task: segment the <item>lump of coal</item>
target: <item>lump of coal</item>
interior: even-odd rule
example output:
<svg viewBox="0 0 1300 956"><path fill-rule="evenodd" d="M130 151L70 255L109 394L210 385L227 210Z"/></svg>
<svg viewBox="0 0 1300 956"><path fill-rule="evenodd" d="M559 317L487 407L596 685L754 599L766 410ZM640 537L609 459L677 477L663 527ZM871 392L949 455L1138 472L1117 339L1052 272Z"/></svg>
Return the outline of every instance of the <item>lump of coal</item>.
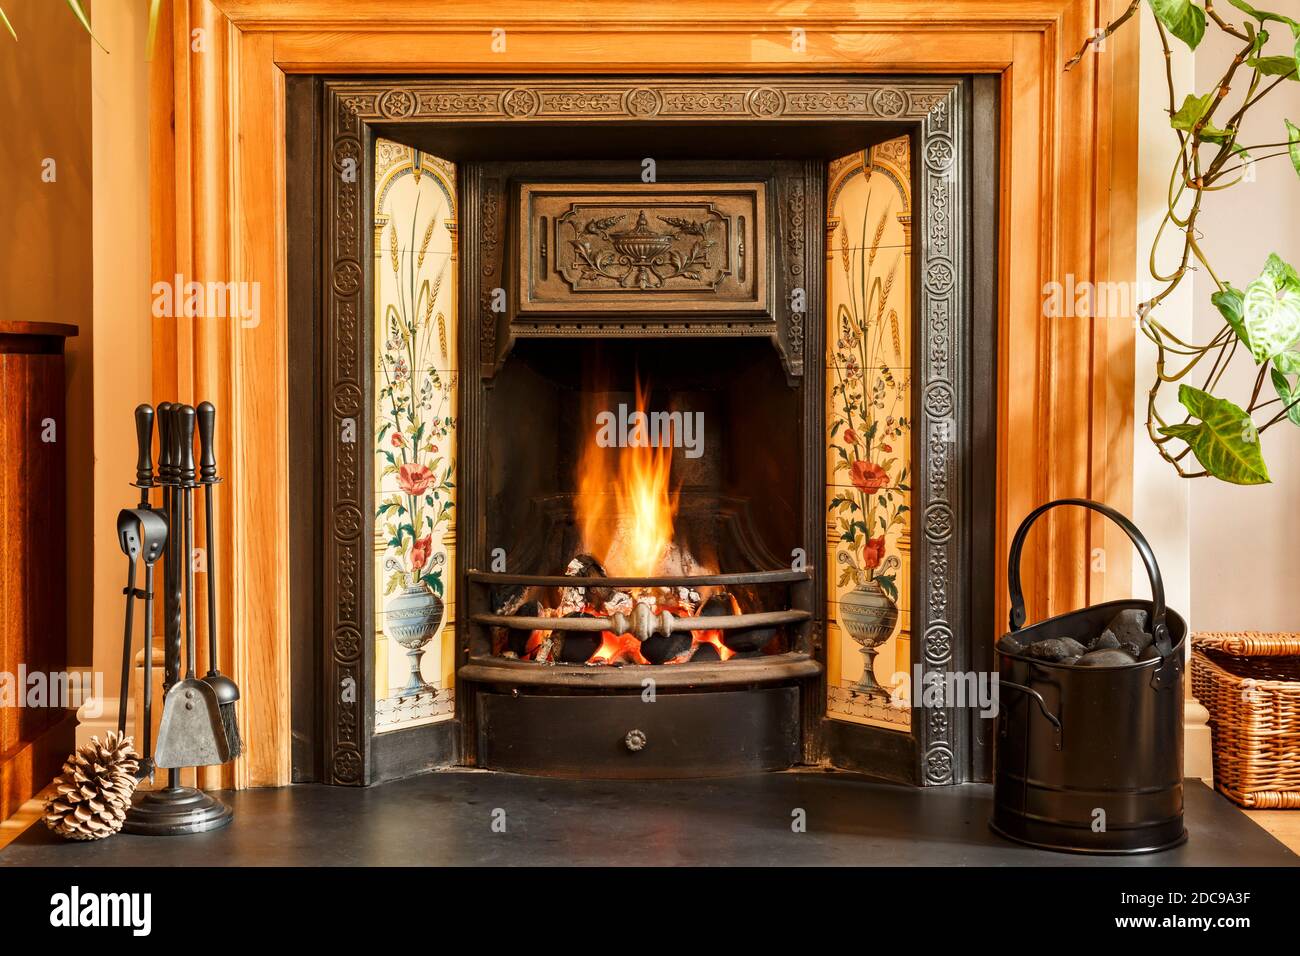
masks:
<svg viewBox="0 0 1300 956"><path fill-rule="evenodd" d="M601 563L593 556L589 554L579 554L572 559L567 566L565 572L565 576L600 577L608 577L606 571ZM595 607L600 607L613 598L615 592L610 588L593 586L587 589L586 602ZM572 589L580 592L584 589Z"/></svg>
<svg viewBox="0 0 1300 956"><path fill-rule="evenodd" d="M652 664L658 665L677 657L689 650L692 640L690 632L679 632L668 635L657 632L644 641L640 645L642 655Z"/></svg>
<svg viewBox="0 0 1300 956"><path fill-rule="evenodd" d="M1060 662L1069 657L1076 656L1084 656L1087 652L1087 648L1072 638L1051 638L1033 643L1026 647L1025 654L1033 658L1055 662Z"/></svg>
<svg viewBox="0 0 1300 956"><path fill-rule="evenodd" d="M523 656L526 650L527 642L532 632L529 630L512 628L507 630L506 635L507 648L517 656ZM534 617L542 616L541 606L536 600L521 605L513 612L513 616Z"/></svg>
<svg viewBox="0 0 1300 956"><path fill-rule="evenodd" d="M1024 652L1025 647L1014 634L1008 633L1001 636L996 643L996 647L1000 652L1010 655L1019 655Z"/></svg>
<svg viewBox="0 0 1300 956"><path fill-rule="evenodd" d="M707 617L730 616L733 612L732 598L729 593L723 591L710 596L699 609L697 616Z"/></svg>
<svg viewBox="0 0 1300 956"><path fill-rule="evenodd" d="M1124 650L1114 649L1101 649L1089 652L1081 657L1078 661L1078 665L1084 667L1109 667L1126 666L1136 663L1135 658Z"/></svg>
<svg viewBox="0 0 1300 956"><path fill-rule="evenodd" d="M1128 651L1136 658L1153 642L1153 636L1147 633L1148 623L1148 616L1145 610L1137 608L1128 608L1117 613L1108 624L1102 636L1109 632L1117 639L1118 645Z"/></svg>
<svg viewBox="0 0 1300 956"><path fill-rule="evenodd" d="M1155 644L1151 643L1141 652L1138 658L1139 661L1145 661L1155 659L1161 656Z"/></svg>
<svg viewBox="0 0 1300 956"><path fill-rule="evenodd" d="M722 639L725 646L734 651L740 656L751 654L756 654L777 638L778 630L774 627L749 627L751 628L734 629L723 632Z"/></svg>
<svg viewBox="0 0 1300 956"><path fill-rule="evenodd" d="M578 664L585 663L602 645L602 633L594 631L564 631L564 640L557 659L563 663ZM581 618L594 619L595 615L579 612L566 614L565 618Z"/></svg>
<svg viewBox="0 0 1300 956"><path fill-rule="evenodd" d="M720 653L714 644L705 642L698 645L690 658L691 662L717 662L721 660Z"/></svg>
<svg viewBox="0 0 1300 956"><path fill-rule="evenodd" d="M757 654L777 637L778 631L777 627L767 627L759 626L722 631L722 640L726 647L741 655ZM731 594L724 591L711 596L698 611L697 617L712 617L729 616L737 613L737 606Z"/></svg>
<svg viewBox="0 0 1300 956"><path fill-rule="evenodd" d="M622 591L614 591L609 599L604 602L603 609L605 613L611 615L616 612L620 612L625 614L631 614L634 604L632 597L628 592Z"/></svg>
<svg viewBox="0 0 1300 956"><path fill-rule="evenodd" d="M525 603L526 591L524 587L519 585L500 585L491 587L491 605L495 614L508 616L514 615L521 606Z"/></svg>
<svg viewBox="0 0 1300 956"><path fill-rule="evenodd" d="M1121 643L1112 631L1106 630L1092 641L1089 646L1090 650L1118 649Z"/></svg>

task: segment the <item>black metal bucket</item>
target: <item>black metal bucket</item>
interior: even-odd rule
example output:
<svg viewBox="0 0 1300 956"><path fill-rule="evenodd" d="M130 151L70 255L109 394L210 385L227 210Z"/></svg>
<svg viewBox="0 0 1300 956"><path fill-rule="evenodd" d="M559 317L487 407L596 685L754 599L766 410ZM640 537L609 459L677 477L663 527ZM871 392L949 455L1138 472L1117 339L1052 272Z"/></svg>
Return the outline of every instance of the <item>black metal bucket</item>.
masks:
<svg viewBox="0 0 1300 956"><path fill-rule="evenodd" d="M995 751L995 803L991 828L1008 839L1046 849L1078 853L1129 854L1153 852L1181 844L1187 836L1183 823L1183 648L1186 635L1186 621L1165 606L1162 578L1150 546L1130 520L1109 507L1085 499L1061 499L1038 507L1023 522L1014 537L1009 558L1010 628L1023 642L1101 632L1118 611L1131 608L1146 610L1158 656L1136 664L1103 668L1058 664L999 653L999 730ZM1136 546L1150 577L1153 600L1121 600L1073 611L1022 629L1025 614L1019 569L1022 546L1031 525L1043 512L1062 504L1080 505L1103 514L1121 526Z"/></svg>

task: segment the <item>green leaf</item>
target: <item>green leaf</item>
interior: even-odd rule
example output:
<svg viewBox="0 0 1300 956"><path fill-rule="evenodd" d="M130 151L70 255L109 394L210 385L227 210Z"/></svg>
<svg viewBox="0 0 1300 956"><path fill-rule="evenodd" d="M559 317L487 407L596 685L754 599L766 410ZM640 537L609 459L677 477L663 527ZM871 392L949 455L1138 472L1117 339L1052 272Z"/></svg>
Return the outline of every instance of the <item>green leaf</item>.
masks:
<svg viewBox="0 0 1300 956"><path fill-rule="evenodd" d="M1253 68L1263 75L1272 76L1288 76L1292 79L1297 79L1297 61L1295 57L1287 56L1268 56L1249 59L1246 64Z"/></svg>
<svg viewBox="0 0 1300 956"><path fill-rule="evenodd" d="M1300 278L1292 267L1275 254L1271 254L1261 275L1247 287L1244 298L1243 318L1254 358L1260 363L1289 348L1300 338Z"/></svg>
<svg viewBox="0 0 1300 956"><path fill-rule="evenodd" d="M16 42L17 39L17 34L2 7L0 9L0 23L1 21Z"/></svg>
<svg viewBox="0 0 1300 956"><path fill-rule="evenodd" d="M1288 149L1289 157L1296 172L1300 176L1300 128L1288 120L1284 120L1287 131Z"/></svg>
<svg viewBox="0 0 1300 956"><path fill-rule="evenodd" d="M1217 308L1245 345L1250 347L1250 340L1244 324L1243 312L1244 304L1244 293L1228 284L1224 290L1211 294L1211 301Z"/></svg>
<svg viewBox="0 0 1300 956"><path fill-rule="evenodd" d="M89 19L79 0L66 0L67 4L84 28L97 45L106 53L108 52L93 32Z"/></svg>
<svg viewBox="0 0 1300 956"><path fill-rule="evenodd" d="M1179 388L1179 400L1192 416L1202 420L1197 423L1179 424L1160 428L1162 434L1185 441L1203 468L1217 478L1235 484L1250 485L1270 482L1254 423L1241 408L1229 401L1212 396L1205 392L1184 384Z"/></svg>
<svg viewBox="0 0 1300 956"><path fill-rule="evenodd" d="M1275 367L1271 373L1272 382L1283 405L1286 409L1287 417L1293 424L1300 426L1300 388L1293 389L1286 376Z"/></svg>
<svg viewBox="0 0 1300 956"><path fill-rule="evenodd" d="M1262 24L1269 21L1279 22L1289 25L1294 30L1300 29L1300 24L1295 20L1287 16L1270 12L1258 10L1244 0L1229 0L1232 6L1236 7L1257 20Z"/></svg>
<svg viewBox="0 0 1300 956"><path fill-rule="evenodd" d="M1196 125L1212 106L1216 99L1215 94L1207 94L1199 97L1189 93L1179 109L1170 119L1171 128L1191 133ZM1234 135L1229 132L1218 128L1207 122L1200 130L1199 137L1203 140L1215 143L1222 143Z"/></svg>
<svg viewBox="0 0 1300 956"><path fill-rule="evenodd" d="M1295 374L1300 373L1300 351L1288 351L1277 354L1273 358L1273 364L1276 369L1285 374Z"/></svg>
<svg viewBox="0 0 1300 956"><path fill-rule="evenodd" d="M146 59L152 59L155 47L156 37L160 14L161 0L150 0L150 4L148 20L148 31L146 53Z"/></svg>
<svg viewBox="0 0 1300 956"><path fill-rule="evenodd" d="M1147 0L1157 19L1175 36L1184 42L1193 50L1197 47L1204 35L1206 26L1206 17L1204 11L1189 0Z"/></svg>

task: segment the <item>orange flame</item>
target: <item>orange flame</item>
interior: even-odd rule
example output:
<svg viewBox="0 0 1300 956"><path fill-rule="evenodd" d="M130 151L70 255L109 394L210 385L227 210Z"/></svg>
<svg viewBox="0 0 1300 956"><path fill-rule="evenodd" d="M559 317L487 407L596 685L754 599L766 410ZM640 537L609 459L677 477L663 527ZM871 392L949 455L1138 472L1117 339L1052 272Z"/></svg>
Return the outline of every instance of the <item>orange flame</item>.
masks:
<svg viewBox="0 0 1300 956"><path fill-rule="evenodd" d="M726 646L723 642L723 632L719 630L692 631L693 643L691 651L692 656L700 644L712 644L718 652L720 660L724 662L735 656L736 652Z"/></svg>
<svg viewBox="0 0 1300 956"><path fill-rule="evenodd" d="M670 486L672 448L670 436L661 435L659 446L650 446L648 426L638 429L634 423L628 427L629 448L603 448L597 443L597 431L591 432L578 466L577 518L586 549L603 558L607 571L614 576L651 576L657 572L674 538L674 522L680 497ZM647 395L638 378L636 385L636 411L645 416ZM611 460L617 455L617 465Z"/></svg>

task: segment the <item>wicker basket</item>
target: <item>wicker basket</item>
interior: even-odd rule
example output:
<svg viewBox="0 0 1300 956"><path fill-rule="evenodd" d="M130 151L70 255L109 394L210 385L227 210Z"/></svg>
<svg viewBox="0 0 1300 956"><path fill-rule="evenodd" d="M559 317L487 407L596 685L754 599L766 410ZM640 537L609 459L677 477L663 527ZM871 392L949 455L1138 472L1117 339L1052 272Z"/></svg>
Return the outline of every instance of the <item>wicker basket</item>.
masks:
<svg viewBox="0 0 1300 956"><path fill-rule="evenodd" d="M1242 807L1257 809L1300 809L1300 634L1202 633L1193 635L1192 686L1194 696L1207 708L1212 732L1215 787Z"/></svg>

